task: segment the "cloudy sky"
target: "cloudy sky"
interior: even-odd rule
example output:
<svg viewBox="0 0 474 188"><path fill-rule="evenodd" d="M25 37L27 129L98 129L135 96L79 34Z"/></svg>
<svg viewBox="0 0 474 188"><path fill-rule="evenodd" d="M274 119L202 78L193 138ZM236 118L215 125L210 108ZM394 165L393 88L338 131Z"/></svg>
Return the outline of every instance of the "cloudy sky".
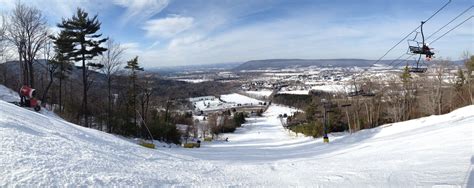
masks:
<svg viewBox="0 0 474 188"><path fill-rule="evenodd" d="M445 0L362 0L358 1L344 0L21 0L25 3L43 10L52 29L64 17L71 17L77 7L83 8L91 14L98 14L102 25L101 33L119 42L127 48L127 57L138 55L141 62L145 67L153 67L234 62L240 62L257 59L288 58L322 59L331 58L354 58L377 59L384 54L387 50L444 4ZM432 45L438 57L460 59L462 52L468 50L474 54L474 18ZM452 0L451 4L425 25L425 33L429 35L473 4L472 0ZM407 44L403 43L387 55L388 59L397 57L406 52ZM473 8L437 35L433 36L431 40L474 14ZM0 0L0 11L6 13L13 8L16 0Z"/></svg>

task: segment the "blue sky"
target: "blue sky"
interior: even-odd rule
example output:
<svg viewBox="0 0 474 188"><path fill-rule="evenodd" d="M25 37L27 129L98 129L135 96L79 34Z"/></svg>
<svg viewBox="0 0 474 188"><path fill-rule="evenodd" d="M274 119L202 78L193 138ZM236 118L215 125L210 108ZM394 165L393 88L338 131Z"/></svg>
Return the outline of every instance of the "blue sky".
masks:
<svg viewBox="0 0 474 188"><path fill-rule="evenodd" d="M51 25L52 30L56 30L54 25L64 17L70 17L78 6L93 14L99 14L99 18L102 23L102 33L119 42L127 48L127 58L138 55L141 62L145 67L155 67L197 64L240 62L257 59L284 58L353 58L378 59L393 45L446 2L441 0L362 0L358 1L342 0L134 0L22 0L28 4L42 9ZM463 52L467 50L474 54L474 26L473 19L449 34L432 45L438 57L456 59L460 59ZM473 4L472 0L453 0L448 7L426 24L424 32L428 35ZM407 45L405 41L386 57L395 58L406 52ZM16 0L0 0L0 10L6 12L14 6ZM456 22L452 26L474 14L474 7Z"/></svg>

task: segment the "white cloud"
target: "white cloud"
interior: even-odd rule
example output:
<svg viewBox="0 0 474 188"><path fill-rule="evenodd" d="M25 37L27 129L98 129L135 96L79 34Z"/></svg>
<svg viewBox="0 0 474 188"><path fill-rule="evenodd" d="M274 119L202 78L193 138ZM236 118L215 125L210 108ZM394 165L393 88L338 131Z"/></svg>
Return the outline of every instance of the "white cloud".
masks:
<svg viewBox="0 0 474 188"><path fill-rule="evenodd" d="M134 42L129 42L127 43L120 44L122 45L120 46L128 50L137 50L140 46L138 43Z"/></svg>
<svg viewBox="0 0 474 188"><path fill-rule="evenodd" d="M413 28L417 26L417 21L395 20L388 22L382 19L364 23L338 25L334 24L327 24L326 20L304 19L296 18L243 26L213 35L198 35L191 30L171 39L167 46L143 51L140 56L145 66L163 66L233 62L241 62L256 59L287 58L305 58L309 59L330 58L352 58L377 59ZM385 58L395 58L406 52L407 46L404 42ZM464 47L457 49L463 51ZM443 50L443 54L449 51Z"/></svg>
<svg viewBox="0 0 474 188"><path fill-rule="evenodd" d="M143 27L144 30L146 30L146 36L149 37L155 38L167 37L171 37L184 31L191 28L193 26L194 18L190 17L186 17L174 16L173 17L169 17L160 19L156 19L148 20Z"/></svg>
<svg viewBox="0 0 474 188"><path fill-rule="evenodd" d="M128 59L135 56L141 52L139 43L133 42L126 42L128 43L123 43L122 42L121 47L125 49L125 58Z"/></svg>
<svg viewBox="0 0 474 188"><path fill-rule="evenodd" d="M14 5L15 7L15 2L17 1L9 0L0 0L0 11L3 11L13 9Z"/></svg>
<svg viewBox="0 0 474 188"><path fill-rule="evenodd" d="M161 11L168 6L169 2L169 0L114 0L115 4L126 8L126 12L123 15L121 20L122 24L125 24L132 21L136 23L141 23L145 20L149 19L150 18Z"/></svg>
<svg viewBox="0 0 474 188"><path fill-rule="evenodd" d="M171 40L168 46L168 49L174 49L189 45L195 43L199 41L203 38L201 35L192 35L188 36L179 38L175 38Z"/></svg>

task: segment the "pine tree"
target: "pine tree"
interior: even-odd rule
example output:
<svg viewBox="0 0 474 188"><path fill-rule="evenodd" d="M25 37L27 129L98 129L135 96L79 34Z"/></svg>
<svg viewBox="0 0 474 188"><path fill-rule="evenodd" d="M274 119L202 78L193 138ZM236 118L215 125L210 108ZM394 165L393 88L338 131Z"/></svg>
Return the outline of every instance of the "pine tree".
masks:
<svg viewBox="0 0 474 188"><path fill-rule="evenodd" d="M130 70L130 73L129 78L132 84L129 90L129 105L131 109L129 109L134 111L129 114L134 114L134 118L133 116L135 127L137 124L137 110L136 106L137 100L137 92L136 94L137 88L136 82L137 78L137 73L138 71L142 71L144 70L143 68L139 66L138 60L138 56L131 60L127 61L127 65L123 68Z"/></svg>
<svg viewBox="0 0 474 188"><path fill-rule="evenodd" d="M407 84L411 78L411 75L409 71L408 65L406 66L405 67L401 76L402 82L405 84Z"/></svg>
<svg viewBox="0 0 474 188"><path fill-rule="evenodd" d="M93 18L89 18L88 13L78 7L76 14L69 19L63 19L61 23L57 25L69 38L72 43L74 47L68 53L68 58L69 58L75 61L82 61L83 85L83 103L82 112L84 116L84 123L87 128L89 126L88 119L88 104L87 99L88 79L87 75L88 67L97 68L102 68L103 65L96 63L87 63L86 65L86 60L91 60L95 57L102 54L102 52L108 50L99 45L108 40L108 38L101 38L102 34L95 34L99 31L101 24L98 20L96 14Z"/></svg>
<svg viewBox="0 0 474 188"><path fill-rule="evenodd" d="M466 80L465 76L464 75L464 71L460 68L459 67L455 83L455 87L456 91L460 91L462 87L463 87Z"/></svg>
<svg viewBox="0 0 474 188"><path fill-rule="evenodd" d="M465 65L468 71L468 77L472 77L474 74L473 75L474 71L474 55L473 57L472 55L468 57L465 62Z"/></svg>
<svg viewBox="0 0 474 188"><path fill-rule="evenodd" d="M49 37L53 40L54 46L55 54L54 58L49 63L53 64L58 67L58 68L54 74L54 75L58 80L59 78L59 96L58 94L59 108L60 112L62 112L63 108L62 99L62 86L63 80L68 78L68 74L70 74L72 70L72 65L69 59L68 58L68 53L72 51L74 48L73 44L69 36L67 36L65 32L61 31L58 35L59 36L51 36Z"/></svg>

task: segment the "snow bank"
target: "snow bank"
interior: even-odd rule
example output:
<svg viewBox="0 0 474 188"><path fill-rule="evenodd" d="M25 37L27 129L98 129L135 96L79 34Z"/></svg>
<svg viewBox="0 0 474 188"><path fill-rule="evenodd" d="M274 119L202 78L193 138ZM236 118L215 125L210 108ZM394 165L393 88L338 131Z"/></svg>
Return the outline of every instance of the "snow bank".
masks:
<svg viewBox="0 0 474 188"><path fill-rule="evenodd" d="M0 85L0 100L6 101L9 102L19 102L20 100L20 96L19 98L18 92L16 92L8 88L3 85Z"/></svg>
<svg viewBox="0 0 474 188"><path fill-rule="evenodd" d="M248 118L246 123L233 134L223 134L221 138L228 137L229 142L204 142L200 149L167 148L148 149L112 135L72 124L58 118L33 112L2 101L0 102L0 187L47 186L128 186L151 187L159 186L250 187L393 187L474 186L473 157L474 106L466 107L445 115L428 117L410 121L386 125L375 129L364 130L354 134L330 135L330 144L323 144L321 140L302 136L296 137L283 128L277 115L285 113L290 114L296 110L281 106L271 105L262 117Z"/></svg>
<svg viewBox="0 0 474 188"><path fill-rule="evenodd" d="M205 162L200 162L189 157L163 152L170 149L151 150L109 134L75 125L60 119L47 116L0 101L0 149L0 187L11 186L41 186L83 186L87 185L102 186L143 186L192 185L197 179L194 173L199 174L217 168Z"/></svg>

